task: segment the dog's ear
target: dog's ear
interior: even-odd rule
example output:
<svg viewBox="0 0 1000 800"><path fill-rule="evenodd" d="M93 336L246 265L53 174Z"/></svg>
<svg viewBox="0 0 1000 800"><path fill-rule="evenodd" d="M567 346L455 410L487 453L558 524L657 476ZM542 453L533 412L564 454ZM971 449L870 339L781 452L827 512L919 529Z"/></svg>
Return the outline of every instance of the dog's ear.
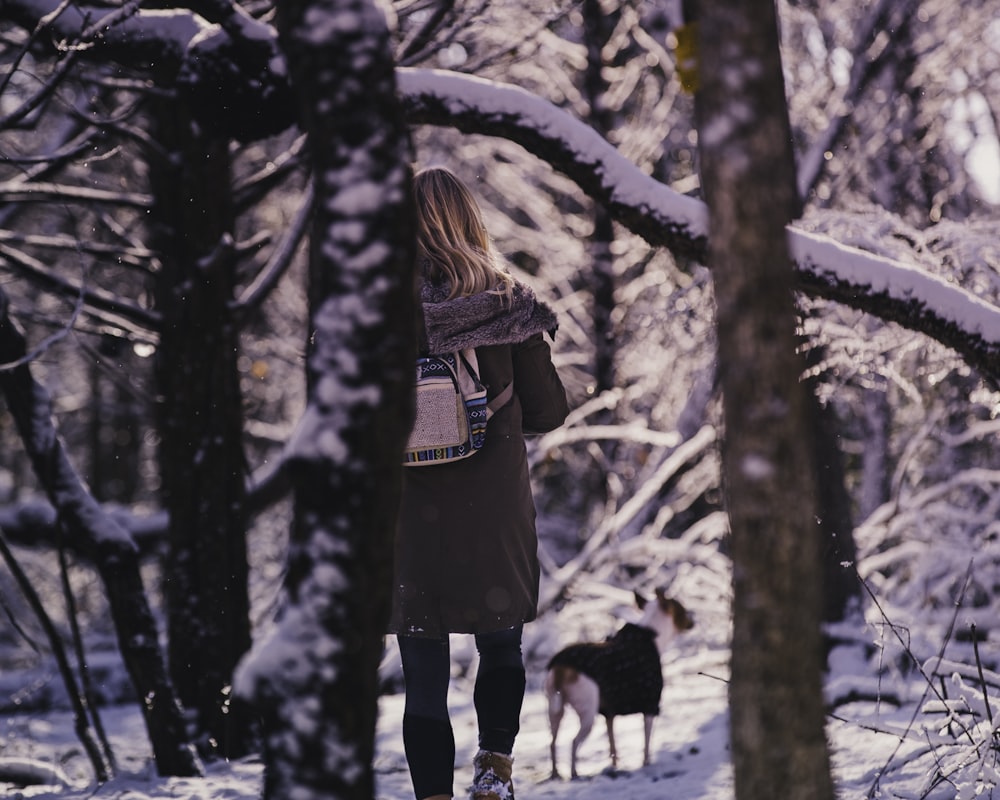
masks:
<svg viewBox="0 0 1000 800"><path fill-rule="evenodd" d="M641 610L644 609L648 601L638 590L634 590L634 596L637 607Z"/></svg>

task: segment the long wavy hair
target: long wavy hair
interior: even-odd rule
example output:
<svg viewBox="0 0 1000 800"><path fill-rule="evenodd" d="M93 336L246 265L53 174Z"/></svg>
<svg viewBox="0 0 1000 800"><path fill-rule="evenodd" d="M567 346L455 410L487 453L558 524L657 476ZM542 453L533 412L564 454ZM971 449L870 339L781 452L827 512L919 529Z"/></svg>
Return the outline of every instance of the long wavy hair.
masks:
<svg viewBox="0 0 1000 800"><path fill-rule="evenodd" d="M414 193L416 202L418 255L431 283L444 283L450 287L449 299L490 291L509 298L515 281L503 266L484 224L480 208L468 188L449 170L437 166L419 171L414 178Z"/></svg>

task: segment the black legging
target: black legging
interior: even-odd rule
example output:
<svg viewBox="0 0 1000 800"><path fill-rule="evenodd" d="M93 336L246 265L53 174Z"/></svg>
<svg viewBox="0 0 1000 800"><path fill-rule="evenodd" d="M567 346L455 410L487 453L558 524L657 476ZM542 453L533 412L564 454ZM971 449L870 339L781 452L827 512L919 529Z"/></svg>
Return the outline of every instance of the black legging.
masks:
<svg viewBox="0 0 1000 800"><path fill-rule="evenodd" d="M406 692L403 725L404 747L417 800L438 794L453 795L455 744L447 707L447 697L451 667L448 637L438 639L398 636ZM519 727L519 718L525 690L525 674L521 650L522 626L511 629L475 635L479 659L474 695L479 731L479 748L510 755Z"/></svg>

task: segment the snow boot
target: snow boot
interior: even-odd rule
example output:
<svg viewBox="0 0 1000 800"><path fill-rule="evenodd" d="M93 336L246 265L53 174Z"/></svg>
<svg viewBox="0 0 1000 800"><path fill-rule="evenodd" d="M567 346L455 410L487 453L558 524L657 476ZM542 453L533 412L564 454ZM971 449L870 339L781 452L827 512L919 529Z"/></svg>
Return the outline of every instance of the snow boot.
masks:
<svg viewBox="0 0 1000 800"><path fill-rule="evenodd" d="M474 758L474 780L471 797L472 800L514 800L514 794L511 776L513 759L510 755L484 750L479 750Z"/></svg>

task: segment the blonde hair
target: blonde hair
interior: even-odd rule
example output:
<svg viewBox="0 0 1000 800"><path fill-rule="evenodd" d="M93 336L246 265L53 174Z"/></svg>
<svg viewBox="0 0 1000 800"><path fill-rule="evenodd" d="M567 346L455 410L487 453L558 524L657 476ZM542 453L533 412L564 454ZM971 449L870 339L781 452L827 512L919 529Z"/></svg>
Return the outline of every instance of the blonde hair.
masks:
<svg viewBox="0 0 1000 800"><path fill-rule="evenodd" d="M419 171L414 178L414 192L417 214L418 257L426 266L428 279L435 283L448 283L451 298L491 291L509 298L514 284L512 276L503 268L484 224L480 208L468 188L449 170L438 166Z"/></svg>

